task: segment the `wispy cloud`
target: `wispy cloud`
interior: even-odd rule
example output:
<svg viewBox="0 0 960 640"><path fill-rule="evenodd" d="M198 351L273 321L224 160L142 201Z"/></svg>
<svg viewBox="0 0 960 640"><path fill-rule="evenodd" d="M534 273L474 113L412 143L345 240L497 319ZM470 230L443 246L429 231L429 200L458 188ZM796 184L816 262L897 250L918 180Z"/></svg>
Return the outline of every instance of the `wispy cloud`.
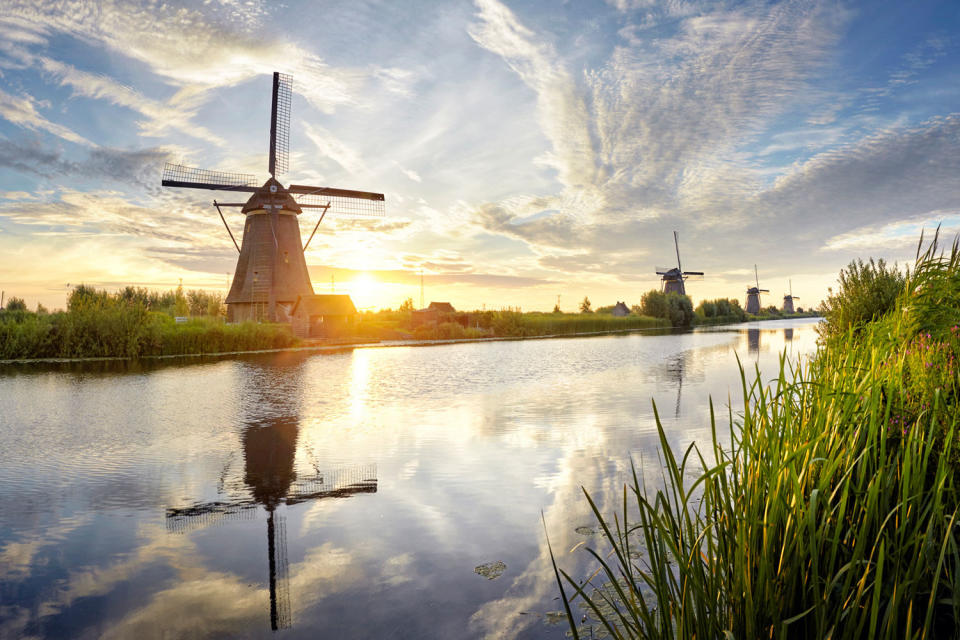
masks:
<svg viewBox="0 0 960 640"><path fill-rule="evenodd" d="M40 104L29 95L15 96L0 89L0 117L18 126L35 131L44 131L70 142L86 146L95 146L92 142L65 126L52 122L40 114L37 109Z"/></svg>

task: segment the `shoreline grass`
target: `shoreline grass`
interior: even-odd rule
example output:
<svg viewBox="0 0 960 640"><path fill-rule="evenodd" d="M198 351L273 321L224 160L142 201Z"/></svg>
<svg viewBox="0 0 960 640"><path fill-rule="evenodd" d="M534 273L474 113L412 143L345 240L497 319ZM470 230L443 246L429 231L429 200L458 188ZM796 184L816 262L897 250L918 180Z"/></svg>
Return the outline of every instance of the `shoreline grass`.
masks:
<svg viewBox="0 0 960 640"><path fill-rule="evenodd" d="M606 537L604 546L590 550L599 573L585 584L555 566L573 637L656 638L932 638L957 636L960 611L960 546L957 541L960 494L957 479L960 391L956 362L960 347L960 255L956 242L948 255L938 253L936 237L906 277L896 300L880 312L865 304L863 313L842 315L844 322L827 323L822 345L813 359L796 365L782 356L776 378L767 384L758 370L748 375L741 366L742 405L718 420L711 400L712 447L673 451L657 415L663 471L660 488L645 487L637 473L624 489L621 510L604 515L584 492ZM842 288L834 300L834 310L871 292L860 287ZM578 603L589 620L581 626L573 605Z"/></svg>

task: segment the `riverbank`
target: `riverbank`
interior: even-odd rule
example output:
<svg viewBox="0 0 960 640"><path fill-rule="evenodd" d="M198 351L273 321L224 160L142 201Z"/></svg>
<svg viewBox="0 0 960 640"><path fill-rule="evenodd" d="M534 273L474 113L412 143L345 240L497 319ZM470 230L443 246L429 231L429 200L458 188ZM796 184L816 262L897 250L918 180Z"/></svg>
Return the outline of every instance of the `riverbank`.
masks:
<svg viewBox="0 0 960 640"><path fill-rule="evenodd" d="M592 550L599 577L585 583L555 566L573 637L591 637L596 630L627 638L694 637L956 637L960 615L960 547L955 543L960 505L957 432L960 427L960 253L955 243L949 255L939 254L935 238L907 275L889 271L882 263L854 263L841 274L841 289L829 300L827 322L820 325L822 343L814 358L805 362L782 361L778 372L747 373L741 368L742 408L718 420L711 403L712 445L707 449L672 450L658 416L656 421L664 463L663 484L657 491L645 489L642 466L625 489L622 513L603 513L589 502L608 542ZM877 291L895 287L899 293L890 305L876 312Z"/></svg>
<svg viewBox="0 0 960 640"><path fill-rule="evenodd" d="M355 341L347 340L313 341L313 344L301 344L290 347L271 349L242 350L212 353L191 353L164 355L148 355L135 358L113 357L63 358L57 357L39 358L1 359L0 365L56 364L61 363L129 362L137 360L151 361L183 359L213 359L276 353L316 352L333 352L351 349L432 346L466 343L499 342L530 340L542 340L630 334L637 333L665 334L684 330L667 327L653 327L589 332L517 336L465 338L454 339L394 340L373 341L359 339Z"/></svg>
<svg viewBox="0 0 960 640"><path fill-rule="evenodd" d="M199 317L176 323L170 314L148 311L138 305L101 294L95 304L78 305L69 311L49 314L18 311L0 313L0 364L126 360L141 358L223 357L292 350L319 351L355 346L417 346L466 341L485 341L536 338L578 337L653 330L668 331L675 329L664 319L632 314L623 318L604 314L523 313L513 310L486 311L458 314L457 323L449 320L411 328L409 315L389 311L362 315L351 334L320 340L297 339L286 324L252 323L227 324L219 317ZM715 326L750 321L764 321L816 316L803 314L708 318L698 318L694 326Z"/></svg>

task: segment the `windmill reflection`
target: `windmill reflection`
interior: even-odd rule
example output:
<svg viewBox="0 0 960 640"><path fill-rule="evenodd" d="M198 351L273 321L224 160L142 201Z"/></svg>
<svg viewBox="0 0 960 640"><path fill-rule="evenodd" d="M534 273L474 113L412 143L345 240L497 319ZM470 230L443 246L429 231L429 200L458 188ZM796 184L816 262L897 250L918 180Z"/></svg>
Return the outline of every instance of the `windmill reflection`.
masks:
<svg viewBox="0 0 960 640"><path fill-rule="evenodd" d="M794 335L794 328L784 328L784 338L785 342L792 342Z"/></svg>
<svg viewBox="0 0 960 640"><path fill-rule="evenodd" d="M337 468L299 479L295 471L295 459L299 429L297 417L284 417L247 425L243 430L242 440L245 465L243 481L247 495L230 500L196 504L186 508L167 508L166 515L168 529L177 532L223 519L252 518L259 504L267 511L267 549L269 562L270 628L276 630L291 626L289 583L285 519L276 512L281 504L289 505L326 498L345 498L361 493L376 493L378 486L376 464Z"/></svg>
<svg viewBox="0 0 960 640"><path fill-rule="evenodd" d="M758 328L747 328L747 337L748 353L758 354L760 350L760 342L761 330Z"/></svg>
<svg viewBox="0 0 960 640"><path fill-rule="evenodd" d="M679 417L680 415L682 388L686 365L686 353L682 351L668 361L666 368L667 373L670 380L676 383L677 393L675 408L675 417Z"/></svg>

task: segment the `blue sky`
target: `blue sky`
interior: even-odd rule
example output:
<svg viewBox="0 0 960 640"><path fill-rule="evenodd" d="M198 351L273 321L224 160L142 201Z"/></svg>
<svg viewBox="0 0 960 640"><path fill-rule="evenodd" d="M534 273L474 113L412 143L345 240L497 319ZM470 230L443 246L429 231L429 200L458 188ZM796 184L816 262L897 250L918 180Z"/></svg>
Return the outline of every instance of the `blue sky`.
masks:
<svg viewBox="0 0 960 640"><path fill-rule="evenodd" d="M566 2L259 2L150 3L6 0L0 26L0 287L33 303L62 306L67 284L82 282L113 288L128 284L224 289L237 256L210 202L213 194L158 187L165 161L266 175L270 74L275 70L294 74L290 172L283 180L385 192L389 213L384 219L326 219L307 254L316 290L350 290L361 307L395 306L408 296L419 299L419 270L423 268L427 299L448 299L460 307L552 308L558 294L568 310L587 294L596 304L637 303L642 292L657 285L653 267L673 262L672 231L679 230L685 267L708 272L690 288L694 297L742 297L756 262L774 304L790 279L802 302L818 302L842 266L858 255L908 260L921 230L941 223L950 234L960 230L960 5L954 2L720 2L625 0ZM308 213L300 221L307 234L315 221Z"/></svg>

